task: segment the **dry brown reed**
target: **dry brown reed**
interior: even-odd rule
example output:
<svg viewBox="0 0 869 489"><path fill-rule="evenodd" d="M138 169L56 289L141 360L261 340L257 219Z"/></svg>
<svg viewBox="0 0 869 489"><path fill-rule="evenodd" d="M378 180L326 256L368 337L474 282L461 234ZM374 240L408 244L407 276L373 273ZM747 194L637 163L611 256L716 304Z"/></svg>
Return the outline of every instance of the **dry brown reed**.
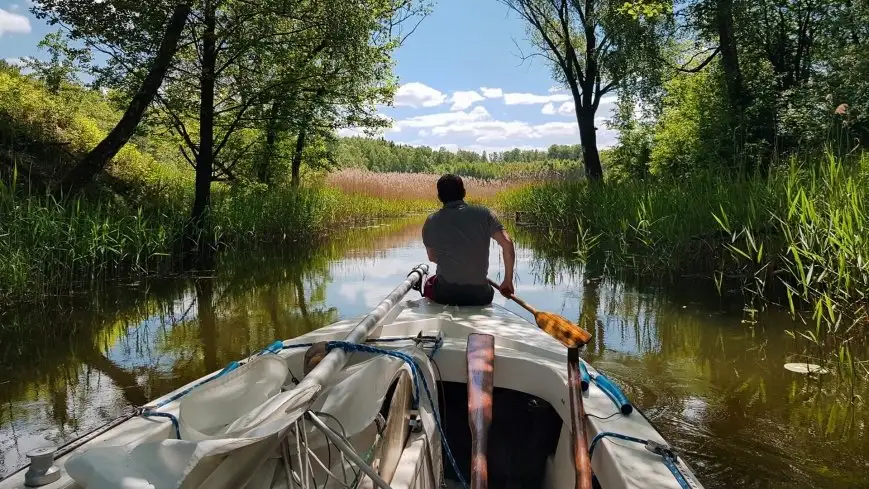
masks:
<svg viewBox="0 0 869 489"><path fill-rule="evenodd" d="M347 194L360 194L387 199L418 200L429 200L436 201L437 197L436 183L440 175L432 173L406 173L390 172L384 173L352 168L329 174L326 179L327 186L339 189ZM469 177L463 177L468 199L476 201L484 201L492 198L499 193L509 188L517 186L520 182L512 182L504 180L485 180Z"/></svg>

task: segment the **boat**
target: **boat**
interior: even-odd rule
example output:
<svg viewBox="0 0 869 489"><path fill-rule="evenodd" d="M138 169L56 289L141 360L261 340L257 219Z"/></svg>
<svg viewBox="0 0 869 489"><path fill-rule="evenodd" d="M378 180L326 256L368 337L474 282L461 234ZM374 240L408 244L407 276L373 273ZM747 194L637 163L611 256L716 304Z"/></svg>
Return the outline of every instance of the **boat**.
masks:
<svg viewBox="0 0 869 489"><path fill-rule="evenodd" d="M562 488L581 487L577 458L589 454L594 488L702 488L690 466L606 375L580 359L577 367L567 368L570 354L563 344L527 320L501 306L457 307L436 304L423 297L407 297L413 288L420 292L429 268L421 263L374 309L361 318L343 320L293 339L278 341L262 350L165 395L64 447L48 447L29 453L30 464L0 481L0 489L46 488L129 489L223 488L268 489L309 488ZM580 398L571 397L572 379L582 379ZM586 446L576 441L582 431Z"/></svg>

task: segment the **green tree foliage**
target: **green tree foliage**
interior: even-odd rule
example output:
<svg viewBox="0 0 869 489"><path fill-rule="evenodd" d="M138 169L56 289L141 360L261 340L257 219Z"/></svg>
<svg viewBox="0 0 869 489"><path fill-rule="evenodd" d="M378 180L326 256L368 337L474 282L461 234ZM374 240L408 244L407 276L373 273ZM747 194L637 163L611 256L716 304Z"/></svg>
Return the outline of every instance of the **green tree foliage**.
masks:
<svg viewBox="0 0 869 489"><path fill-rule="evenodd" d="M336 129L347 126L381 126L385 123L374 115L376 104L390 102L395 86L391 70L390 54L405 36L401 26L427 11L420 3L412 0L381 0L359 3L335 1L279 0L242 1L226 0L201 0L188 3L192 11L177 52L170 65L148 122L155 128L171 127L182 139L181 152L196 171L195 196L191 217L198 227L210 206L212 181L238 181L236 167L240 161L259 158L262 164L257 172L266 177L277 138L292 133L296 141L294 181L306 139L326 139ZM141 2L114 0L99 3L70 0L38 0L33 10L39 16L71 27L71 36L108 55L110 60L99 70L97 81L130 94L140 85L153 53L163 38L164 22L177 5L173 1Z"/></svg>
<svg viewBox="0 0 869 489"><path fill-rule="evenodd" d="M756 170L764 171L783 156L808 153L814 156L831 144L840 154L864 149L869 137L869 4L848 0L763 0L756 2L732 2L728 0L687 0L676 10L681 27L670 36L668 49L662 53L662 64L667 67L663 83L645 101L653 106L651 123L638 121L630 112L617 117L622 142L614 152L616 168L636 168L636 157L649 145L649 171L659 175L680 175L701 168ZM637 137L637 127L652 132L651 140Z"/></svg>
<svg viewBox="0 0 869 489"><path fill-rule="evenodd" d="M78 82L78 74L88 69L88 65L92 59L90 50L81 48L74 48L70 46L68 40L60 30L48 34L38 43L37 47L48 52L49 60L41 60L34 57L28 57L23 60L24 66L32 72L34 77L43 82L51 93L59 94L63 86Z"/></svg>
<svg viewBox="0 0 869 489"><path fill-rule="evenodd" d="M670 16L658 13L670 10L667 6L638 9L617 0L590 0L584 1L552 0L500 0L526 21L532 42L540 54L551 63L555 79L570 89L575 105L586 175L591 180L599 180L603 175L597 144L595 118L601 99L606 94L623 87L643 83L656 78L661 38L669 24Z"/></svg>
<svg viewBox="0 0 869 489"><path fill-rule="evenodd" d="M452 152L442 148L435 150L429 147L404 145L381 139L362 137L345 137L328 143L330 158L336 167L347 168L357 167L380 172L422 173L426 172L453 173L463 176L483 179L516 178L528 178L538 176L574 176L581 163L577 157L581 152L580 145L552 145L547 151L516 149L500 152L477 152L465 150Z"/></svg>

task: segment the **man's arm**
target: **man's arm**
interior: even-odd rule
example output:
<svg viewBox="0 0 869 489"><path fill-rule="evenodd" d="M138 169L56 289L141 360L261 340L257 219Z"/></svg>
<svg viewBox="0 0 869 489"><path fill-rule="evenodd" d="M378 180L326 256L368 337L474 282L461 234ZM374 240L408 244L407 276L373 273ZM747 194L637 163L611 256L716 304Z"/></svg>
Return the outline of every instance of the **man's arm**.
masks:
<svg viewBox="0 0 869 489"><path fill-rule="evenodd" d="M505 268L505 276L499 288L503 296L511 295L516 292L513 285L515 260L515 252L514 245L506 230L503 228L493 233L492 238L501 246Z"/></svg>

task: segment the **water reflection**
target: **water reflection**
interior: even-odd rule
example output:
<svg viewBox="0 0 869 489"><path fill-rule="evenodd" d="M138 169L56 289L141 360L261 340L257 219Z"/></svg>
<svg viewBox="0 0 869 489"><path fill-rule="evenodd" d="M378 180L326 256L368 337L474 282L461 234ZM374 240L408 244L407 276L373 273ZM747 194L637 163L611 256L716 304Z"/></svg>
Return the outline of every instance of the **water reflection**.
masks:
<svg viewBox="0 0 869 489"><path fill-rule="evenodd" d="M125 411L281 338L289 338L343 318L363 314L392 290L425 255L419 238L420 222L404 221L352 231L315 249L224 255L214 276L187 280L168 280L104 290L87 299L13 311L2 318L4 326L0 341L0 474L21 465L29 448L72 439ZM708 488L869 487L865 477L869 450L866 409L849 398L867 393L832 375L817 379L804 378L781 368L794 351L794 341L783 331L791 325L786 315L772 311L759 315L755 323L744 323L740 303L720 300L708 284L681 283L682 287L662 289L624 280L598 264L580 265L540 244L539 236L517 229L517 292L536 306L576 320L595 335L584 355L625 387L626 394L689 459ZM493 243L490 275L497 280L504 271L497 248ZM530 319L525 311L497 296L496 302ZM50 323L52 334L42 331Z"/></svg>

